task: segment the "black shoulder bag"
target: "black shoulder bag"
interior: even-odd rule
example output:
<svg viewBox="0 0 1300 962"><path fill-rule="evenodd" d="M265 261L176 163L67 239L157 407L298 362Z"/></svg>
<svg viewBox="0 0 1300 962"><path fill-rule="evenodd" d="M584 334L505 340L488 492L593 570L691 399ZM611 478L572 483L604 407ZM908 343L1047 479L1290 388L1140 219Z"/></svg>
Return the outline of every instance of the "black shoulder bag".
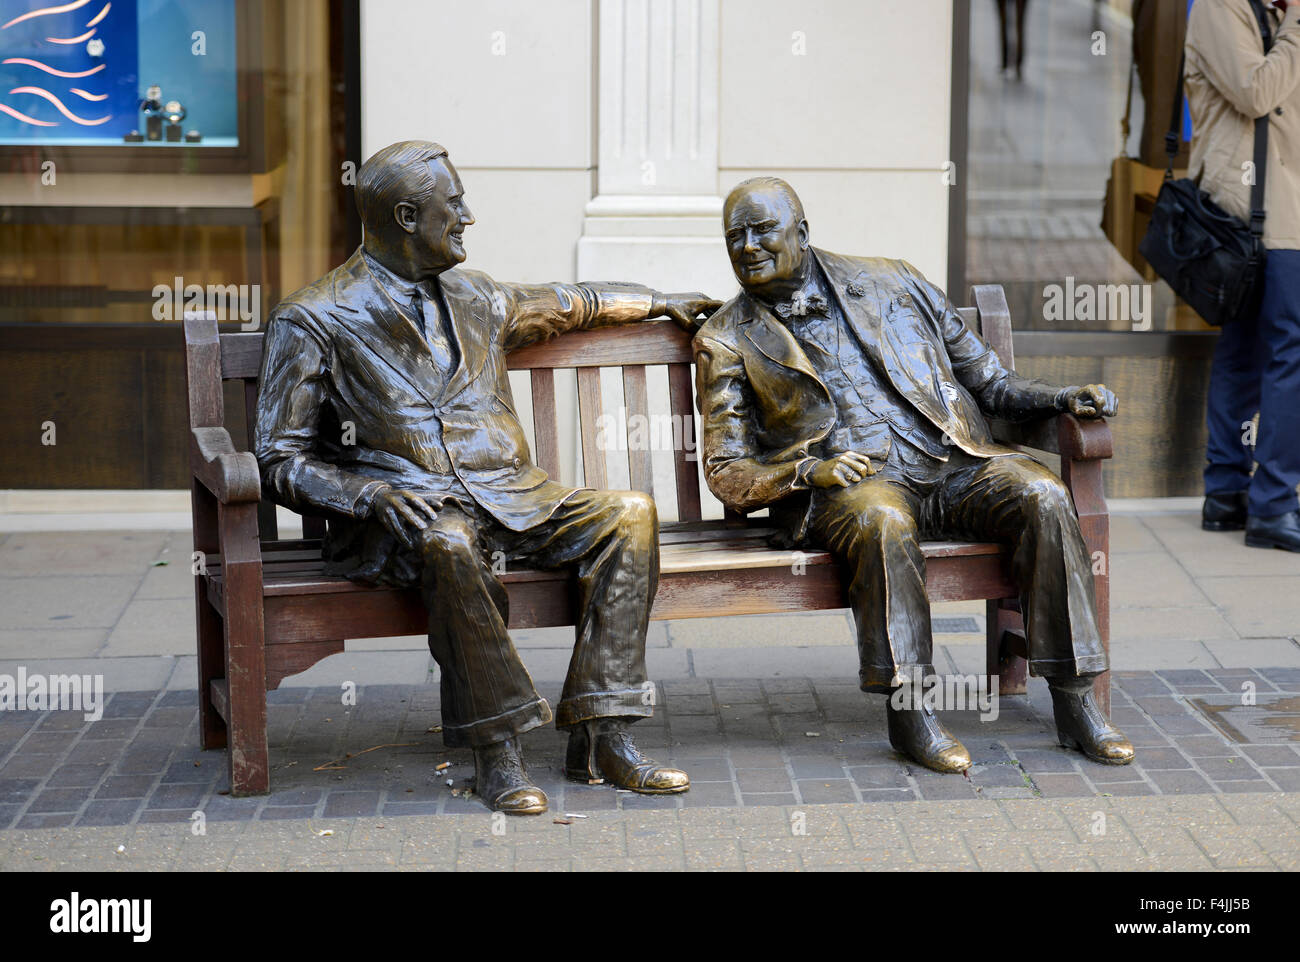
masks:
<svg viewBox="0 0 1300 962"><path fill-rule="evenodd" d="M1260 309L1267 252L1263 245L1265 181L1269 115L1255 119L1254 176L1250 199L1251 213L1249 226L1214 203L1193 178L1173 179L1173 165L1179 149L1184 94L1183 83L1185 53L1179 69L1178 88L1166 145L1169 162L1146 234L1139 246L1139 251L1159 276L1210 325L1219 326L1252 316ZM1258 22L1267 56L1273 41L1267 15L1259 0L1250 0Z"/></svg>

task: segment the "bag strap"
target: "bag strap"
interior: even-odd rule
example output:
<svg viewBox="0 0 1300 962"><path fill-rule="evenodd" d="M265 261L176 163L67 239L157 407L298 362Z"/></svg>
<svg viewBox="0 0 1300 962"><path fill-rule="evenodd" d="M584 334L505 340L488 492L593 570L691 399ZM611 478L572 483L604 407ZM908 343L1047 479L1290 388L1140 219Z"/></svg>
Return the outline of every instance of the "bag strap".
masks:
<svg viewBox="0 0 1300 962"><path fill-rule="evenodd" d="M1265 214L1264 202L1269 118L1266 114L1255 120L1255 128L1253 162L1255 175L1250 197L1250 230L1255 237L1262 237ZM1166 149L1168 161L1164 179L1170 182L1173 178L1173 169L1181 144L1181 131L1184 96L1184 79L1186 58L1185 49L1180 61L1176 92L1169 129L1166 135ZM1267 13L1260 0L1249 0L1260 30L1266 57L1274 44Z"/></svg>
<svg viewBox="0 0 1300 962"><path fill-rule="evenodd" d="M1165 143L1168 162L1164 177L1165 181L1173 181L1173 170L1181 145L1181 128L1184 94L1184 76L1186 55L1184 51L1180 58L1178 77L1169 130L1166 135Z"/></svg>
<svg viewBox="0 0 1300 962"><path fill-rule="evenodd" d="M1253 160L1255 177L1251 192L1251 213L1250 226L1252 234L1257 238L1262 238L1265 218L1265 185L1269 130L1269 114L1255 119L1254 155ZM1273 45L1273 37L1267 12L1260 0L1250 0L1262 36L1264 53L1268 55Z"/></svg>
<svg viewBox="0 0 1300 962"><path fill-rule="evenodd" d="M1137 63L1135 57L1131 63L1128 80L1125 111L1121 123L1122 140L1120 152L1122 156L1128 156L1128 144L1131 132L1131 126L1130 122L1133 99L1134 80L1137 73Z"/></svg>

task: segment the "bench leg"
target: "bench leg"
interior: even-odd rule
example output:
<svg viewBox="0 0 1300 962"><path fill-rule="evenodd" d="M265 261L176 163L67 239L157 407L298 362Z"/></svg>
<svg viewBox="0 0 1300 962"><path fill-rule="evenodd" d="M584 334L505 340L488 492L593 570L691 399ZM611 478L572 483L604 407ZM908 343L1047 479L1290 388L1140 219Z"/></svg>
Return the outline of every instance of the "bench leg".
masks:
<svg viewBox="0 0 1300 962"><path fill-rule="evenodd" d="M191 481L194 551L198 554L191 560L194 573L200 731L200 745L203 750L226 748L226 724L210 698L211 682L224 676L224 629L220 615L208 600L207 587L207 560L215 557L219 550L217 500L200 482Z"/></svg>
<svg viewBox="0 0 1300 962"><path fill-rule="evenodd" d="M1102 462L1098 460L1080 460L1073 457L1071 445L1062 441L1061 477L1071 492L1078 517L1080 531L1092 561L1098 625L1104 649L1109 653L1110 599L1109 585L1110 553L1109 528L1109 512L1104 498ZM1110 711L1110 674L1108 670L1095 680L1094 693L1099 706L1108 718ZM1067 436L1062 427L1062 438Z"/></svg>
<svg viewBox="0 0 1300 962"><path fill-rule="evenodd" d="M200 728L200 745L202 749L224 749L227 745L227 729L226 724L211 700L211 683L225 676L225 641L223 620L207 599L205 586L201 576L195 579L200 582L196 592L198 647L197 655Z"/></svg>
<svg viewBox="0 0 1300 962"><path fill-rule="evenodd" d="M225 664L228 695L227 731L231 794L237 796L265 794L269 789L262 572L256 504L225 506L220 511L223 574L225 582Z"/></svg>
<svg viewBox="0 0 1300 962"><path fill-rule="evenodd" d="M1027 660L1011 649L1016 646L1023 650L1024 631L1022 617L1017 609L1005 606L1009 603L1001 599L986 600L986 668L991 689L996 676L999 696L1025 694L1027 684ZM1017 638L1021 641L1019 647L1008 643Z"/></svg>

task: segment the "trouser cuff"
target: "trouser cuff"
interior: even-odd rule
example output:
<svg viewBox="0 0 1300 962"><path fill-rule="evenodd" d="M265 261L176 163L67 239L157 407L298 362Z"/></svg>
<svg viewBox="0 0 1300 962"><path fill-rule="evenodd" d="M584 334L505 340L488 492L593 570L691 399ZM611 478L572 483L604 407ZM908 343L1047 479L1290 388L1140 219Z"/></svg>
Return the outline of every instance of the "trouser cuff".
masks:
<svg viewBox="0 0 1300 962"><path fill-rule="evenodd" d="M868 666L860 669L860 689L865 693L889 694L902 684L910 682L917 677L923 678L936 674L932 663L913 663L894 666Z"/></svg>
<svg viewBox="0 0 1300 962"><path fill-rule="evenodd" d="M562 699L556 708L556 727L560 729L570 729L589 721L606 718L632 718L649 717L653 715L653 694L651 689L636 688L582 694Z"/></svg>
<svg viewBox="0 0 1300 962"><path fill-rule="evenodd" d="M462 724L449 724L444 717L443 732L444 742L447 747L481 747L501 742L549 722L552 717L551 709L545 699L539 697L519 707L497 715Z"/></svg>
<svg viewBox="0 0 1300 962"><path fill-rule="evenodd" d="M1077 678L1096 675L1109 670L1109 658L1104 652L1099 654L1063 659L1031 659L1028 663L1030 676L1049 678L1057 677L1066 678Z"/></svg>

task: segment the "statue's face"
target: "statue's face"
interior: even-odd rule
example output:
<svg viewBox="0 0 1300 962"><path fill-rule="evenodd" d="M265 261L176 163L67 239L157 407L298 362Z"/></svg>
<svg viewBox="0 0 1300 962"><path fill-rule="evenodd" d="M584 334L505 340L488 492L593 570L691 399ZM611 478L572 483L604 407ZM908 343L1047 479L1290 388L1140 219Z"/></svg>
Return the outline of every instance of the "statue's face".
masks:
<svg viewBox="0 0 1300 962"><path fill-rule="evenodd" d="M735 276L745 289L760 289L790 280L797 276L802 266L808 240L807 225L783 192L773 188L758 188L742 195L732 202L724 213L725 240Z"/></svg>
<svg viewBox="0 0 1300 962"><path fill-rule="evenodd" d="M412 210L409 204L399 205L399 220L406 217L416 241L417 254L424 268L436 270L446 269L466 260L463 238L464 229L476 221L464 200L464 189L456 170L446 157L439 157L429 162L429 171L434 181L434 187L429 197Z"/></svg>

